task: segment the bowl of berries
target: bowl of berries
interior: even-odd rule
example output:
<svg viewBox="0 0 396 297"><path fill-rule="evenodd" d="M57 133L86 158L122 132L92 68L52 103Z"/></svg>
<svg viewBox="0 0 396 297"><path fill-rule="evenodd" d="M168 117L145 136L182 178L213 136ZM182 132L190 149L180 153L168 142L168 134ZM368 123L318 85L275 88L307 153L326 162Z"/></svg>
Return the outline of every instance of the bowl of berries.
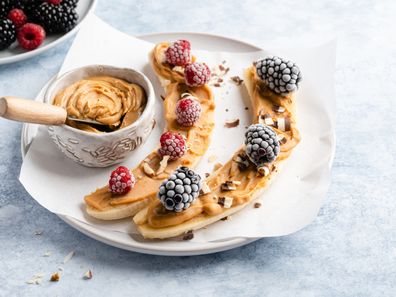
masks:
<svg viewBox="0 0 396 297"><path fill-rule="evenodd" d="M64 41L75 33L86 18L94 8L97 0L0 0L0 65L20 61L37 55L51 48Z"/></svg>

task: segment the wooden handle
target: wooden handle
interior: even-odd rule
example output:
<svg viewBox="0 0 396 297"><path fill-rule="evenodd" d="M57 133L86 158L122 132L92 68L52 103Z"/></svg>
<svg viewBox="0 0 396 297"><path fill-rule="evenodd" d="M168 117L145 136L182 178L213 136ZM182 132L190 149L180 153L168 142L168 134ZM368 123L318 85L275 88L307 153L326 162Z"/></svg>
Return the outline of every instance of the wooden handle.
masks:
<svg viewBox="0 0 396 297"><path fill-rule="evenodd" d="M61 125L65 123L67 116L67 112L63 108L56 106L35 101L13 97L0 97L0 116L8 119L23 122L33 123L47 125Z"/></svg>

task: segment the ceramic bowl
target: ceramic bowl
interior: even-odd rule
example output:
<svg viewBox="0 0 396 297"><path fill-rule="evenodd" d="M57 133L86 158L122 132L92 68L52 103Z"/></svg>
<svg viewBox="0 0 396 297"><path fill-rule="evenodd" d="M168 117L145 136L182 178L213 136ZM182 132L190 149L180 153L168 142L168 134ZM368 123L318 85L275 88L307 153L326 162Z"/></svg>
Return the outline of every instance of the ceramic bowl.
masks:
<svg viewBox="0 0 396 297"><path fill-rule="evenodd" d="M136 149L146 141L152 130L154 125L154 103L155 97L152 85L148 78L140 72L132 69L115 67L104 65L91 65L72 70L62 75L53 81L46 90L44 101L51 104L57 93L68 86L80 80L93 76L109 76L122 79L132 83L138 84L145 89L147 99L147 103L145 109L139 119L130 125L121 129L108 133L99 134L80 130L67 125L55 126L48 126L49 135L58 148L69 158L82 165L90 167L106 167L123 161L125 157Z"/></svg>

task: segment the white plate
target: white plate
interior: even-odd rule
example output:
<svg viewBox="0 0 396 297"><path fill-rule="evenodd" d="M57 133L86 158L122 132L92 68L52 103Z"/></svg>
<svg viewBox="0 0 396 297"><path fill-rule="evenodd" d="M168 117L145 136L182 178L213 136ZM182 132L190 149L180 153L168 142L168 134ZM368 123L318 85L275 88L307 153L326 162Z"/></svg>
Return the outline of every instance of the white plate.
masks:
<svg viewBox="0 0 396 297"><path fill-rule="evenodd" d="M205 243L185 241L138 241L127 234L96 228L69 217L65 216L60 216L60 218L77 230L95 239L110 245L124 249L148 254L180 256L183 255L195 255L212 253L227 250L247 244L257 240L257 238L236 238L228 240L215 242ZM245 52L261 50L258 47L236 40L224 37L205 34L187 33L161 33L143 36L141 38L147 41L155 43L166 40L174 40L184 38L189 40L199 49L222 51ZM22 131L21 147L23 156L27 152L29 144L34 137L38 126L30 124L25 124ZM36 98L43 98L40 94Z"/></svg>
<svg viewBox="0 0 396 297"><path fill-rule="evenodd" d="M19 61L27 59L33 57L42 53L50 49L66 40L72 36L76 33L83 22L86 18L94 9L98 0L82 0L78 2L77 10L79 18L77 25L70 31L65 34L61 35L52 35L46 38L43 44L38 48L32 51L27 51L21 48L16 42L8 49L0 51L0 65Z"/></svg>

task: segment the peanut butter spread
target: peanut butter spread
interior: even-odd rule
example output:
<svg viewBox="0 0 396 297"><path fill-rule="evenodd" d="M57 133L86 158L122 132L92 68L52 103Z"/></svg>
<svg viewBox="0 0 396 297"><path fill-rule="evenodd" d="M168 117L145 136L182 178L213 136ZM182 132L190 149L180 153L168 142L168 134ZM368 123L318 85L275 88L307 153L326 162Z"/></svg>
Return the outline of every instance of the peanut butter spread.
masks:
<svg viewBox="0 0 396 297"><path fill-rule="evenodd" d="M232 159L212 173L205 181L210 188L210 192L202 195L187 209L178 213L166 210L158 199L152 201L148 208L145 220L139 222L139 226L146 224L150 227L155 228L163 228L181 224L192 219L208 217L220 214L226 210L220 201L226 197L233 202L230 208L245 204L254 199L259 191L267 186L274 176L277 171L278 165L289 156L292 150L300 142L300 136L296 126L294 115L294 105L292 94L285 97L276 94L267 88L256 75L255 68L251 66L246 72L247 84L252 103L254 120L255 123L265 121L269 121L265 124L272 124L273 128L280 138L281 151L276 160L266 168L267 173L260 174L255 166L248 162L243 166L240 164L243 159L244 151L243 147L235 153ZM236 189L231 191L225 191L222 185L228 181L237 181Z"/></svg>
<svg viewBox="0 0 396 297"><path fill-rule="evenodd" d="M187 85L172 78L177 76L166 64L161 62L155 58L159 53L164 44L158 44L151 54L151 63L157 74L162 77L171 78L171 82L166 88L166 93L164 101L164 116L166 124L165 131L171 131L178 132L186 137L188 150L184 156L174 161L169 161L164 171L159 174L154 174L160 167L161 158L155 150L150 154L132 171L137 180L135 186L129 193L122 195L115 195L110 192L107 186L99 189L89 195L85 196L85 201L87 205L100 211L104 211L119 205L123 205L147 199L155 199L160 185L170 174L180 166L194 167L206 151L210 143L210 136L214 127L214 108L215 110L214 98L211 89L206 85L198 87L188 87ZM202 114L198 122L193 127L182 127L177 123L175 113L176 105L183 93L188 93L194 96L200 102L202 109ZM147 172L149 167L152 172Z"/></svg>
<svg viewBox="0 0 396 297"><path fill-rule="evenodd" d="M95 77L90 77L79 81L67 87L58 93L54 99L53 104L65 108L69 116L81 119L93 120L105 125L100 125L82 124L71 120L67 120L66 124L79 129L90 132L110 132L128 126L137 120L142 113L146 105L146 97L144 89L140 86L117 78L106 76L99 76Z"/></svg>

